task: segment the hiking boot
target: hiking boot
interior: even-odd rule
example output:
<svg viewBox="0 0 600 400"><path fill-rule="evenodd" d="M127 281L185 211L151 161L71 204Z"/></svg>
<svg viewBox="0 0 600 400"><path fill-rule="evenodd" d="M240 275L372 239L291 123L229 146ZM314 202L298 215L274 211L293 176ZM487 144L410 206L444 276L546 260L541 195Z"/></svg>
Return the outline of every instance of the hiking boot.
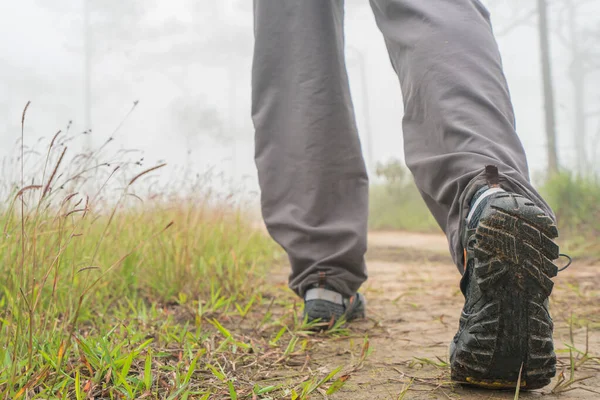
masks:
<svg viewBox="0 0 600 400"><path fill-rule="evenodd" d="M339 293L326 287L315 287L306 291L304 298L304 317L309 323L316 322L315 329L320 330L330 329L342 316L348 322L356 319L365 317L366 300L362 294L358 293L348 298L344 297Z"/></svg>
<svg viewBox="0 0 600 400"><path fill-rule="evenodd" d="M465 303L460 319L459 329L450 347L451 376L452 380L491 389L516 388L521 370L521 389L537 389L549 384L556 371L556 359L553 342L553 323L548 311L548 299L553 287L552 277L557 276L558 268L553 262L559 257L559 248L553 241L559 234L553 220L531 201L523 196L505 191L494 185L480 189L473 198L462 236L465 255L465 273L461 282L461 289L465 297Z"/></svg>

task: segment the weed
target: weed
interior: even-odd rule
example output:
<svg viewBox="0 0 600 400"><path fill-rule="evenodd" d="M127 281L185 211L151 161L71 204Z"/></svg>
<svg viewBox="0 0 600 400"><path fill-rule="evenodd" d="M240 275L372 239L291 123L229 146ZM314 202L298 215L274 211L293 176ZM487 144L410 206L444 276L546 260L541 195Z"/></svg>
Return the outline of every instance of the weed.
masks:
<svg viewBox="0 0 600 400"><path fill-rule="evenodd" d="M519 398L520 391L521 387L522 374L523 368L523 362L520 367L517 381L516 386L514 400L518 400Z"/></svg>
<svg viewBox="0 0 600 400"><path fill-rule="evenodd" d="M539 189L553 209L557 217L559 229L563 238L564 250L569 252L576 256L583 256L589 258L600 258L600 248L597 244L597 241L589 240L590 237L597 237L600 232L600 205L600 182L597 177L587 177L577 176L568 172L563 172L552 177Z"/></svg>
<svg viewBox="0 0 600 400"><path fill-rule="evenodd" d="M556 394L570 391L578 389L594 391L590 389L580 386L574 386L575 384L594 377L596 375L590 375L582 377L576 377L576 371L582 369L587 362L597 359L589 354L589 329L586 329L586 338L585 351L578 350L574 344L573 325L574 317L572 316L570 320L569 329L569 333L570 343L565 343L565 345L569 354L569 361L568 366L569 370L569 374L567 379L564 369L559 373L555 384L551 391Z"/></svg>
<svg viewBox="0 0 600 400"><path fill-rule="evenodd" d="M243 320L265 310L266 304L260 295L265 268L277 253L273 243L263 235L255 232L241 210L207 194L209 190L191 182L175 196L163 188L153 190L153 179L163 164L144 168L121 153L108 154L110 140L98 149L84 154L71 154L69 146L78 137L59 132L52 138L44 155L37 159L25 150L25 115L24 111L19 161L19 182L4 186L8 200L0 212L3 233L0 245L0 338L0 398L11 399L41 397L82 399L96 397L206 398L216 393L227 393L232 398L241 398L252 392L265 393L273 391L274 387L256 388L251 379L265 361L256 356L268 348L268 341L249 341ZM277 341L289 340L280 336Z"/></svg>
<svg viewBox="0 0 600 400"><path fill-rule="evenodd" d="M384 182L372 184L370 191L370 202L369 219L370 229L390 229L429 232L439 232L439 227L426 206L408 170L396 159L384 164L377 165L377 175Z"/></svg>
<svg viewBox="0 0 600 400"><path fill-rule="evenodd" d="M298 319L297 300L288 293L265 284L265 274L281 253L269 238L255 230L243 209L210 194L210 189L197 182L159 184L156 178L163 164L145 168L123 153L109 154L111 140L89 153L72 155L68 145L78 138L60 132L53 137L40 160L24 151L20 154L19 182L7 186L5 207L0 211L2 234L0 241L0 399L48 398L145 398L178 399L308 398L318 393L332 394L340 390L351 374L360 369L370 351L366 339L358 361L326 372L308 367L312 343L349 334L342 320L331 325L328 333L314 334L312 325ZM169 185L177 186L174 194Z"/></svg>
<svg viewBox="0 0 600 400"><path fill-rule="evenodd" d="M432 360L428 358L422 358L414 357L414 359L423 364L428 364L433 366L437 368L447 369L450 368L450 364L446 361L437 356L436 355L437 362L436 360Z"/></svg>
<svg viewBox="0 0 600 400"><path fill-rule="evenodd" d="M409 382L404 384L401 391L398 396L398 400L402 400L406 398L405 397L410 389L414 381L414 378L411 378Z"/></svg>

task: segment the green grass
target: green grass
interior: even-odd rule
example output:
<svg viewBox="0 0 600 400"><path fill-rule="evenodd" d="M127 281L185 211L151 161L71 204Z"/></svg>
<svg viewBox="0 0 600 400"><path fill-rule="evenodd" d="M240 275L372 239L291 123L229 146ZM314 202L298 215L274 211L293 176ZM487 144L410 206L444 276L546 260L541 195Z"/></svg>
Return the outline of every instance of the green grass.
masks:
<svg viewBox="0 0 600 400"><path fill-rule="evenodd" d="M370 229L377 230L398 230L420 232L440 232L440 228L435 220L431 215L420 195L413 183L407 183L402 185L392 186L385 184L376 184L371 186L370 193L370 198L369 223Z"/></svg>
<svg viewBox="0 0 600 400"><path fill-rule="evenodd" d="M553 209L557 217L560 235L559 242L562 251L575 257L596 260L600 259L600 244L594 239L600 235L600 177L580 177L568 172L563 172L543 182L539 187L540 192ZM385 181L371 185L370 200L370 228L376 230L400 230L422 232L439 232L439 227L429 212L406 168L399 161L393 161L378 166L377 175Z"/></svg>
<svg viewBox="0 0 600 400"><path fill-rule="evenodd" d="M384 164L378 164L376 174L379 178L383 178L383 182L372 184L370 190L369 227L374 230L399 230L423 232L439 232L440 228L426 206L408 170L399 161L395 160Z"/></svg>
<svg viewBox="0 0 600 400"><path fill-rule="evenodd" d="M136 398L146 392L177 399L185 393L201 396L231 385L230 366L222 365L218 355L227 353L238 354L228 359L244 365L244 357L259 351L243 337L233 337L216 319L243 321L254 305L262 302L260 288L265 268L272 262L275 249L270 241L250 228L240 213L205 205L203 201L150 202L139 208L113 208L110 212L94 211L94 204L87 204L88 211L77 212L79 199L75 195L58 209L28 204L23 219L17 210L7 210L2 217L5 235L0 251L0 301L2 305L0 335L4 343L0 351L0 392L3 398L31 397L37 391L40 398L51 395L61 398L83 398L94 394L98 396Z"/></svg>
<svg viewBox="0 0 600 400"><path fill-rule="evenodd" d="M253 228L244 211L221 199L205 194L210 191L194 182L180 186L176 197L163 187L150 190L161 166L144 169L136 162L106 156L106 144L91 154L70 155L67 146L73 136L58 133L41 156L22 154L16 167L21 179L13 184L1 212L0 279L0 399L48 399L127 398L178 399L307 398L317 390L337 391L344 383L340 368L299 374L289 367L305 360L313 344L313 335L297 316L300 311L289 291L266 284L265 276L276 264L281 252L267 236ZM279 370L278 376L269 376L268 370ZM330 334L343 335L341 327Z"/></svg>
<svg viewBox="0 0 600 400"><path fill-rule="evenodd" d="M600 259L600 245L596 239L600 234L600 179L593 177L580 177L568 172L564 172L547 180L539 190L551 206L557 217L560 236L561 250L579 258Z"/></svg>
<svg viewBox="0 0 600 400"><path fill-rule="evenodd" d="M99 398L202 399L307 398L335 393L360 369L371 350L366 337L352 365L314 369L307 366L324 338L351 335L340 320L327 334L316 334L299 318L301 303L284 285L275 288L266 277L280 262L281 251L266 235L256 230L247 214L225 198L215 197L201 180L159 183L160 165L143 169L140 160L129 159L126 153L107 154L111 140L89 154L71 154L68 148L75 135L59 132L41 154L22 149L12 175L20 178L4 181L4 205L0 210L0 383L0 399L76 399ZM438 229L411 181L388 169L388 185L372 187L371 228L431 231ZM587 201L585 210L595 210L593 185ZM567 215L557 206L558 217L569 222L581 214ZM594 223L584 218L577 223L596 233ZM556 200L564 195L554 185Z"/></svg>

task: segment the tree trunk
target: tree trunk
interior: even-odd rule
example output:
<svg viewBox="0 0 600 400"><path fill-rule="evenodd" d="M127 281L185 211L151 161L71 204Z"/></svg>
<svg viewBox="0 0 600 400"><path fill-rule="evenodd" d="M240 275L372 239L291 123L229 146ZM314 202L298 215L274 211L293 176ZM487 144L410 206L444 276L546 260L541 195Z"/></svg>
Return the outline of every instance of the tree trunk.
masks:
<svg viewBox="0 0 600 400"><path fill-rule="evenodd" d="M577 13L576 6L573 2L569 2L568 15L569 32L570 36L572 57L570 69L570 76L573 87L574 125L575 131L573 136L575 140L576 160L577 169L580 174L584 174L587 167L587 161L586 140L587 130L585 112L585 71L583 57L580 47L579 41L580 37L577 25Z"/></svg>
<svg viewBox="0 0 600 400"><path fill-rule="evenodd" d="M579 54L573 61L571 81L572 80L573 87L575 124L575 145L577 160L577 168L580 173L585 173L587 166L587 148L586 150L587 123L585 113L585 73L582 67L582 61Z"/></svg>
<svg viewBox="0 0 600 400"><path fill-rule="evenodd" d="M92 66L91 62L92 54L90 15L90 11L89 0L83 0L84 28L83 26L84 34L84 103L84 131L90 131L91 131L91 70ZM91 151L92 147L92 136L90 132L86 136L85 151Z"/></svg>
<svg viewBox="0 0 600 400"><path fill-rule="evenodd" d="M553 175L558 172L559 166L556 138L556 128L554 94L550 54L549 36L548 17L546 0L538 0L538 22L540 46L543 86L545 121L545 126L547 145L548 174Z"/></svg>

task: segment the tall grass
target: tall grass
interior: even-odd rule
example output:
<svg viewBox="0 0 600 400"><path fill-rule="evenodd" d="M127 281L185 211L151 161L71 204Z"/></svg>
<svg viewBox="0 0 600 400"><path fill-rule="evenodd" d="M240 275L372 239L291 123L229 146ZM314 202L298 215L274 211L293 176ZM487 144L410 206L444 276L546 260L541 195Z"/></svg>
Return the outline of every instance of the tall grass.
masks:
<svg viewBox="0 0 600 400"><path fill-rule="evenodd" d="M548 179L541 188L541 192L555 212L563 246L563 250L573 253L573 255L594 258L600 258L600 246L597 239L600 234L600 178L592 176L584 177L565 171Z"/></svg>
<svg viewBox="0 0 600 400"><path fill-rule="evenodd" d="M441 232L439 226L429 211L413 183L407 183L400 187L391 187L387 184L375 184L370 187L369 228L375 230L396 230L418 232Z"/></svg>
<svg viewBox="0 0 600 400"><path fill-rule="evenodd" d="M0 398L137 398L141 396L181 398L191 395L210 395L218 385L214 376L194 385L191 377L209 369L197 363L209 363L218 350L248 349L249 345L224 336L211 317L243 312L256 300L262 276L276 251L271 241L253 229L242 211L222 201L213 201L203 188L190 183L193 190L172 196L163 188L150 190L152 176L159 173L160 165L142 168L139 161L125 160L122 152L108 157L106 144L92 152L71 155L68 147L76 135L58 132L43 153L28 151L21 140L17 168L21 179L5 186L7 199L0 213L2 232L0 249Z"/></svg>
<svg viewBox="0 0 600 400"><path fill-rule="evenodd" d="M399 230L423 232L439 232L440 228L426 206L409 172L398 160L378 165L376 174L383 181L371 185L370 191L369 224L371 229L380 230Z"/></svg>
<svg viewBox="0 0 600 400"><path fill-rule="evenodd" d="M584 177L576 175L567 171L563 172L545 180L539 187L541 193L551 206L557 217L560 236L559 241L561 249L577 257L600 258L600 246L596 239L600 234L600 179L594 176ZM371 186L370 215L370 229L389 229L413 231L439 231L437 224L429 212L410 176L410 172L398 161L393 161L378 166L377 174L382 181Z"/></svg>

